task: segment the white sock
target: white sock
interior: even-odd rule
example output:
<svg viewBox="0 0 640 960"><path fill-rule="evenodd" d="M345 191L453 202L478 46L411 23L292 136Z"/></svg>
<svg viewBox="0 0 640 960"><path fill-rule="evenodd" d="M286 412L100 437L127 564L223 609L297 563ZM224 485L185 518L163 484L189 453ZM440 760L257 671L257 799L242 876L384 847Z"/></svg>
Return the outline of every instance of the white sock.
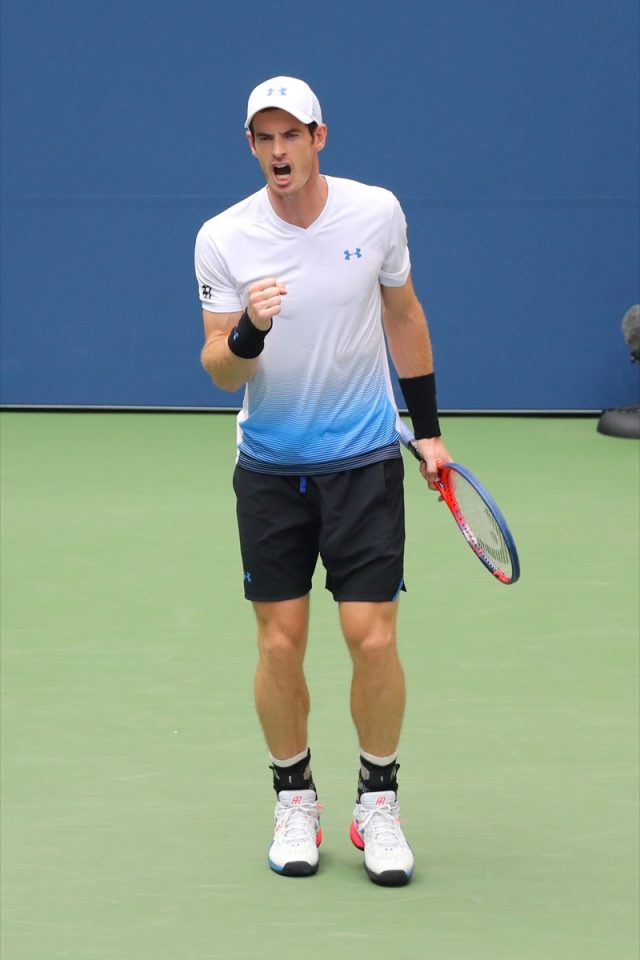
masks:
<svg viewBox="0 0 640 960"><path fill-rule="evenodd" d="M368 753L361 749L360 754L361 758L368 762L377 766L388 766L396 761L398 754L397 750L389 756L383 757L379 757Z"/></svg>
<svg viewBox="0 0 640 960"><path fill-rule="evenodd" d="M270 761L276 766L280 768L288 768L306 759L309 752L308 747L298 754L290 758L282 760L277 758L270 754Z"/></svg>

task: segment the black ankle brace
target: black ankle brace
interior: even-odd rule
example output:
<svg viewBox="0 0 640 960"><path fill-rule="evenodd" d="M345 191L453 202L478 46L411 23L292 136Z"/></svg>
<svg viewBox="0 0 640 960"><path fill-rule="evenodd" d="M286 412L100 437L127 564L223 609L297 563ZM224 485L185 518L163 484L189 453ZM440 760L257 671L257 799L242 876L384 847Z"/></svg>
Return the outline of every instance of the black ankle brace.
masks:
<svg viewBox="0 0 640 960"><path fill-rule="evenodd" d="M309 750L306 758L288 767L280 767L273 763L270 767L273 774L273 783L275 792L278 793L282 790L296 790L311 789L315 791L315 786L313 782L310 763L312 758Z"/></svg>
<svg viewBox="0 0 640 960"><path fill-rule="evenodd" d="M357 795L358 801L363 793L383 791L398 791L397 776L399 765L395 762L385 766L378 766L367 761L360 757L361 765L358 778Z"/></svg>

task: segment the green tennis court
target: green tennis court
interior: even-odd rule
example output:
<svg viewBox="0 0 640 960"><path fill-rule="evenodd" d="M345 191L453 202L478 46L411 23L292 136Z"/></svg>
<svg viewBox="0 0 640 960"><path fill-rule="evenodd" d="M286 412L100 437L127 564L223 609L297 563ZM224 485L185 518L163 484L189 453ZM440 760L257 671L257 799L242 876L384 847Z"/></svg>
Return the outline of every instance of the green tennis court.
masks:
<svg viewBox="0 0 640 960"><path fill-rule="evenodd" d="M383 889L370 884L347 837L357 771L357 747L348 712L349 665L332 601L317 575L308 663L314 772L324 809L320 873L303 881L277 877L266 867L273 803L267 757L252 705L253 615L243 595L232 489L235 424L231 415L6 413L2 414L3 833L2 960L170 960L335 958L465 960L638 960L638 808L639 444L600 436L592 419L449 418L445 422L447 446L482 479L504 511L520 549L522 581L503 588L478 563L407 455L407 593L400 610L401 646L409 683L409 703L400 757L404 826L416 854L417 874L407 889Z"/></svg>

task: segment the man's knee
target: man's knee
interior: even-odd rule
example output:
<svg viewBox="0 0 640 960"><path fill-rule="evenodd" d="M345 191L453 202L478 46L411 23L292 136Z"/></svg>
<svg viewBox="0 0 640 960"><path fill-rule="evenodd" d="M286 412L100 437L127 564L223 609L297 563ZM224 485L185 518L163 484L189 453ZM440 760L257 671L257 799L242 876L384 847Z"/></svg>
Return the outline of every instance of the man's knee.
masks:
<svg viewBox="0 0 640 960"><path fill-rule="evenodd" d="M275 664L286 664L299 662L304 656L307 641L308 619L308 608L307 597L299 600L279 602L254 604L258 628L258 646L260 657Z"/></svg>
<svg viewBox="0 0 640 960"><path fill-rule="evenodd" d="M352 655L355 659L366 662L373 662L386 659L390 656L395 656L397 652L396 636L394 631L380 629L372 631L349 644Z"/></svg>
<svg viewBox="0 0 640 960"><path fill-rule="evenodd" d="M346 641L352 656L356 660L373 661L386 658L396 653L396 603L383 603L381 604L343 604L341 611L341 620Z"/></svg>

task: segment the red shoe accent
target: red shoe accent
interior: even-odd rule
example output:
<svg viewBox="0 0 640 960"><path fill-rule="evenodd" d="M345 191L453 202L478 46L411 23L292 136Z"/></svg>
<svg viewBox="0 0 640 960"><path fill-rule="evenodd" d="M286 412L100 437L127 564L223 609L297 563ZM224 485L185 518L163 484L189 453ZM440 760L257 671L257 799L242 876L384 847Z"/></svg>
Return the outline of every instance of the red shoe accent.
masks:
<svg viewBox="0 0 640 960"><path fill-rule="evenodd" d="M316 837L316 846L319 847L322 841L322 829L321 829L317 832Z"/></svg>
<svg viewBox="0 0 640 960"><path fill-rule="evenodd" d="M362 837L357 829L355 822L352 820L350 827L350 838L353 844L360 850L364 850L365 845Z"/></svg>

